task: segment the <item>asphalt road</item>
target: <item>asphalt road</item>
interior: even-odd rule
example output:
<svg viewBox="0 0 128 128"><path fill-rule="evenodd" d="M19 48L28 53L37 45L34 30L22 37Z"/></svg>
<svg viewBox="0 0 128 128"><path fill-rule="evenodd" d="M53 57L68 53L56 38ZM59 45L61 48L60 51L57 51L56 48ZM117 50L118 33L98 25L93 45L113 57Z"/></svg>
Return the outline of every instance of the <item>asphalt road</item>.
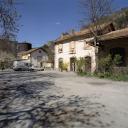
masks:
<svg viewBox="0 0 128 128"><path fill-rule="evenodd" d="M65 73L67 72L62 73L54 71L34 72L14 72L8 71L10 72L0 72L0 128L128 128L128 83L122 82L115 82L107 80L102 80L94 78L90 78L80 77L73 73Z"/></svg>

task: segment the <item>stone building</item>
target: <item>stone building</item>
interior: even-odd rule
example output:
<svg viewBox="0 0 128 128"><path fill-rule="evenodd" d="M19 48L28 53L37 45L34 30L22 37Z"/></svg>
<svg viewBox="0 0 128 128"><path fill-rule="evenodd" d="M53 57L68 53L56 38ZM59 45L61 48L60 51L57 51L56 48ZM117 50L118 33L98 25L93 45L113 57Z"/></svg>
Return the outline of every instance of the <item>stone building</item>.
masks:
<svg viewBox="0 0 128 128"><path fill-rule="evenodd" d="M61 63L65 63L68 64L68 71L76 71L76 67L77 69L75 62L75 58L79 58L82 57L88 60L89 66L84 69L89 71L90 72L94 72L96 70L97 64L97 60L96 62L97 56L96 58L98 48L95 44L94 38L90 31L90 29L85 29L78 32L73 31L72 33L69 33L61 35L61 37L55 41L55 60L54 58L55 69L59 70L60 68ZM111 23L107 23L109 24L105 24L101 25L101 29L99 31L100 33L105 34L115 30L113 24Z"/></svg>

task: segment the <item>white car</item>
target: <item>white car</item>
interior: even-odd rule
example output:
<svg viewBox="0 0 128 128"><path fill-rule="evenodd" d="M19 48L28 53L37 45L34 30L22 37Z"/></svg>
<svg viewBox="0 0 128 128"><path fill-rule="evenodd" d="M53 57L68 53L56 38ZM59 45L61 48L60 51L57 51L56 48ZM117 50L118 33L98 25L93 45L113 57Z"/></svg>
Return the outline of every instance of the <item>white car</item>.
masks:
<svg viewBox="0 0 128 128"><path fill-rule="evenodd" d="M30 63L22 61L18 60L20 61L14 61L13 66L13 70L16 71L33 71L33 70Z"/></svg>

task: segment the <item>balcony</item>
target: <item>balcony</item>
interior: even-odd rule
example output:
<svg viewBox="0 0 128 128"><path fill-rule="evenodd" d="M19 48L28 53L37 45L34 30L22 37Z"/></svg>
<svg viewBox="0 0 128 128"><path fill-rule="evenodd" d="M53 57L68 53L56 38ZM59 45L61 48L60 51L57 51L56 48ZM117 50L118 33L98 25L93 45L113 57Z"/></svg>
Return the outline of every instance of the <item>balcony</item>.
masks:
<svg viewBox="0 0 128 128"><path fill-rule="evenodd" d="M72 54L76 54L76 52L75 48L71 48L73 49L70 49L69 53Z"/></svg>
<svg viewBox="0 0 128 128"><path fill-rule="evenodd" d="M91 46L92 45L86 44L85 43L83 49L86 50L91 50L92 49Z"/></svg>
<svg viewBox="0 0 128 128"><path fill-rule="evenodd" d="M61 47L59 50L58 48L58 53L62 53L63 51L63 49Z"/></svg>

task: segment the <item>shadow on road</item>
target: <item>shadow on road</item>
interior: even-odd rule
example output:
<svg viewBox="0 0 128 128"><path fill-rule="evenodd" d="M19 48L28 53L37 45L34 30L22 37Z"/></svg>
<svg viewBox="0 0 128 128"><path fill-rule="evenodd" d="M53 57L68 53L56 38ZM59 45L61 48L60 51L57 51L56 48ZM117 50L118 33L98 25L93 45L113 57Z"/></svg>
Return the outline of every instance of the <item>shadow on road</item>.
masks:
<svg viewBox="0 0 128 128"><path fill-rule="evenodd" d="M45 77L46 77L43 73L43 75L39 74L35 76L35 74L31 74L29 77L30 79L35 78L35 81L26 82L20 82L20 80L23 79L25 80L28 79L28 73L25 74L27 75L19 74L18 73L19 76L16 74L12 74L12 76L7 78L7 76L2 85L0 85L0 128L18 128L16 127L23 128L73 128L86 127L88 126L95 127L97 126L98 128L108 126L111 124L103 124L99 119L101 115L100 116L99 110L104 109L105 106L102 105L98 103L92 103L89 99L88 97L83 98L76 96L65 97L62 92L61 90L62 89L55 86L53 81L41 80L43 81L36 81L36 78ZM12 85L12 81L13 82L10 78L15 76L15 77L19 82L17 82ZM50 74L49 79L53 78L55 77L51 75Z"/></svg>

